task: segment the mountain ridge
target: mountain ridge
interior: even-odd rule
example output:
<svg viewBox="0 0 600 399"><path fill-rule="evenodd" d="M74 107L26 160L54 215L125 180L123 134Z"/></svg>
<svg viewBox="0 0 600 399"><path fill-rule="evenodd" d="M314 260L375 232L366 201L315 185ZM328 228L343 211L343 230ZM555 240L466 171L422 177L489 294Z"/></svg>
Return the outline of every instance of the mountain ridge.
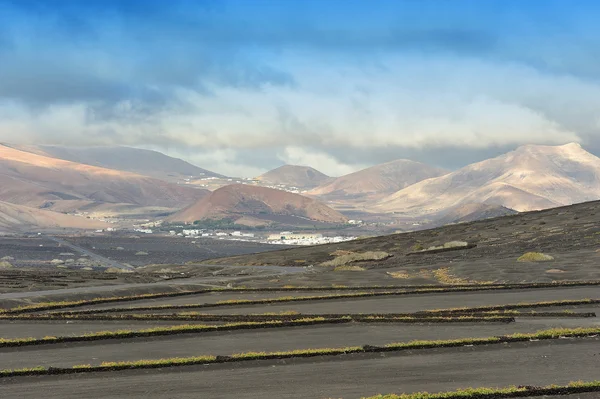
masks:
<svg viewBox="0 0 600 399"><path fill-rule="evenodd" d="M345 216L314 199L280 190L251 185L235 184L219 188L206 197L175 214L168 217L166 221L189 222L205 219L216 219L230 217L254 216L263 214L299 216L318 221L333 223L340 223L348 221Z"/></svg>
<svg viewBox="0 0 600 399"><path fill-rule="evenodd" d="M312 167L308 166L294 165L287 164L271 170L255 178L255 179L265 183L270 183L276 185L281 184L296 187L300 189L311 189L334 179Z"/></svg>
<svg viewBox="0 0 600 399"><path fill-rule="evenodd" d="M403 188L425 179L442 175L449 172L442 169L411 160L399 159L370 167L350 174L339 177L331 182L320 186L308 192L307 194L319 197L327 198L349 196L356 198L379 197L390 194Z"/></svg>
<svg viewBox="0 0 600 399"><path fill-rule="evenodd" d="M386 197L375 203L373 209L380 211L423 215L467 203L477 202L487 204L500 205L519 211L539 210L557 206L589 201L600 198L600 159L586 151L577 142L559 146L525 145L505 154L466 166L449 174L419 182Z"/></svg>

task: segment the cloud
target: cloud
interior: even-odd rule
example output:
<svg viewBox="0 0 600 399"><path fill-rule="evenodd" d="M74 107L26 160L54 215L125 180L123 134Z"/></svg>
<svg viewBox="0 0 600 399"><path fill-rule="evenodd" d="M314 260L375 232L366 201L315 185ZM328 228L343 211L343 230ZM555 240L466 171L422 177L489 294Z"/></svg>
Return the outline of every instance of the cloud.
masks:
<svg viewBox="0 0 600 399"><path fill-rule="evenodd" d="M286 164L306 166L310 166L320 171L326 171L326 174L336 177L351 173L366 167L369 165L361 164L346 164L339 161L334 157L330 155L317 150L298 147L286 147L282 153L278 154L278 158L285 162Z"/></svg>
<svg viewBox="0 0 600 399"><path fill-rule="evenodd" d="M346 64L345 60L314 53L303 55L284 55L273 67L285 70L293 77L294 85L264 83L258 87L243 87L206 80L201 81L206 91L177 87L158 92L160 101L149 101L144 96L103 104L87 101L41 107L29 107L21 102L9 100L0 103L0 139L63 144L97 144L152 145L172 151L187 150L189 159L203 160L199 154L208 154L212 151L223 156L218 162L208 158L199 165L211 169L205 162L214 163L229 170L258 172L276 165L278 158L287 162L318 163L325 173L340 174L370 163L387 161L412 151L424 156L429 152L456 149L488 152L489 148L509 148L528 143L559 144L574 141L593 146L600 142L600 128L596 111L600 105L600 84L571 76L544 73L523 65L491 63L473 59L452 57L384 56L362 65ZM258 151L266 156L236 169L236 159ZM387 154L388 159L372 159L370 152ZM419 159L442 166L448 166L436 159ZM345 158L344 153L353 154L353 159Z"/></svg>

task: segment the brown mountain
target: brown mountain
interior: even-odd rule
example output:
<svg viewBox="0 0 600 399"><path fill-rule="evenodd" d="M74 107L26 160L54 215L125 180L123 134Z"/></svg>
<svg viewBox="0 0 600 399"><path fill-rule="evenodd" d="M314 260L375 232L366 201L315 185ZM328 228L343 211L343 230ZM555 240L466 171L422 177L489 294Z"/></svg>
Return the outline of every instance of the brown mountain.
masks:
<svg viewBox="0 0 600 399"><path fill-rule="evenodd" d="M145 206L182 207L194 202L208 193L208 191L187 187L132 173L71 162L19 150L0 144L0 200L35 207L51 207L53 203L64 201L91 203L118 203Z"/></svg>
<svg viewBox="0 0 600 399"><path fill-rule="evenodd" d="M435 221L434 225L437 226L455 223L461 223L487 219L492 218L517 214L518 212L500 205L476 203L467 203L445 210L435 217Z"/></svg>
<svg viewBox="0 0 600 399"><path fill-rule="evenodd" d="M495 158L472 164L447 175L423 181L399 191L379 201L374 208L378 211L404 213L408 215L420 215L429 214L469 203L479 203L499 205L519 211L536 210L594 200L600 198L600 159L581 148L579 144L572 143L561 146L547 146L529 145L520 147L516 150Z"/></svg>
<svg viewBox="0 0 600 399"><path fill-rule="evenodd" d="M284 165L255 178L264 183L275 185L281 184L289 187L292 186L301 189L311 189L323 184L332 180L332 178L311 167L306 166L288 165Z"/></svg>
<svg viewBox="0 0 600 399"><path fill-rule="evenodd" d="M21 231L33 229L61 228L78 229L97 229L110 226L106 223L81 217L67 215L56 212L40 209L32 208L20 205L12 204L0 201L0 230L7 231Z"/></svg>
<svg viewBox="0 0 600 399"><path fill-rule="evenodd" d="M98 167L130 172L173 182L179 182L186 178L211 177L223 177L223 176L208 170L198 167L180 159L168 156L157 151L121 146L83 147L77 147L54 145L10 145L10 147L40 155Z"/></svg>
<svg viewBox="0 0 600 399"><path fill-rule="evenodd" d="M240 184L235 184L219 188L206 197L187 208L171 216L166 220L175 221L192 222L203 219L240 218L247 216L274 215L291 215L324 222L339 223L347 221L345 216L316 200L296 194L270 188Z"/></svg>
<svg viewBox="0 0 600 399"><path fill-rule="evenodd" d="M426 179L443 175L449 172L442 169L434 167L417 162L401 159L374 166L337 178L333 181L320 186L309 192L310 195L322 196L328 199L334 199L353 198L357 199L364 198L379 198L392 193L413 184Z"/></svg>

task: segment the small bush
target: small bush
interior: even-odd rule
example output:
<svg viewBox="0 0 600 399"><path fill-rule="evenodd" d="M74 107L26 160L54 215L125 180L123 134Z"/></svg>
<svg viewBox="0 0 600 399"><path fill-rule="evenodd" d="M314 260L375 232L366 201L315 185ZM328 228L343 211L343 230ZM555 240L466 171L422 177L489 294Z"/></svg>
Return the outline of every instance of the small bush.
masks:
<svg viewBox="0 0 600 399"><path fill-rule="evenodd" d="M65 263L63 260L59 259L54 259L49 262L53 265L61 265Z"/></svg>
<svg viewBox="0 0 600 399"><path fill-rule="evenodd" d="M343 266L338 266L334 268L334 271L363 271L366 269L362 267L355 265L341 265Z"/></svg>
<svg viewBox="0 0 600 399"><path fill-rule="evenodd" d="M411 248L411 250L416 252L417 251L421 251L425 249L421 243L415 243Z"/></svg>
<svg viewBox="0 0 600 399"><path fill-rule="evenodd" d="M11 261L15 260L15 258L11 256L5 256L1 258L0 257L0 261Z"/></svg>
<svg viewBox="0 0 600 399"><path fill-rule="evenodd" d="M7 261L0 261L0 269L4 269L11 268L13 267L11 263Z"/></svg>
<svg viewBox="0 0 600 399"><path fill-rule="evenodd" d="M143 251L139 251L134 254L137 256L143 256L148 255L148 253Z"/></svg>
<svg viewBox="0 0 600 399"><path fill-rule="evenodd" d="M339 256L332 260L321 263L321 266L335 266L333 267L343 266L353 262L364 261L372 261L385 259L391 256L389 253L381 251L370 251L362 253L352 253Z"/></svg>
<svg viewBox="0 0 600 399"><path fill-rule="evenodd" d="M468 243L463 241L452 241L445 243L443 246L443 248L450 248L467 247L468 245Z"/></svg>
<svg viewBox="0 0 600 399"><path fill-rule="evenodd" d="M393 272L387 272L387 274L393 278L400 279L407 279L411 278L410 274L408 272L404 271L397 271Z"/></svg>
<svg viewBox="0 0 600 399"><path fill-rule="evenodd" d="M528 252L523 255L516 260L519 262L542 262L555 260L552 256L548 255L538 252Z"/></svg>

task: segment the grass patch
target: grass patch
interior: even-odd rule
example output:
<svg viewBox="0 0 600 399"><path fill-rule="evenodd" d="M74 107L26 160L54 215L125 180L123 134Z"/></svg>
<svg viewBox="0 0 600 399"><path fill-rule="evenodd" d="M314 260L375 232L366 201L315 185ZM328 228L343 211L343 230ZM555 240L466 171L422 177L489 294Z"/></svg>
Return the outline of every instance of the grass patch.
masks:
<svg viewBox="0 0 600 399"><path fill-rule="evenodd" d="M515 310L496 310L494 311L480 312L424 311L416 313L379 313L356 314L349 313L331 314L302 314L295 311L285 311L277 313L235 314L228 314L224 315L196 312L192 311L169 314L90 314L68 313L34 314L6 315L0 315L0 320L76 320L99 321L119 321L130 320L153 321L188 321L223 322L258 322L279 320L279 321L320 318L331 319L347 318L357 322L373 319L398 322L409 320L421 321L425 323L436 322L437 318L448 322L463 321L469 316L474 321L493 321L506 322L513 321L515 317L530 317L581 318L597 317L594 312L575 312L567 310L560 312L538 312L534 311L522 312Z"/></svg>
<svg viewBox="0 0 600 399"><path fill-rule="evenodd" d="M334 268L334 271L365 271L366 269L360 266L354 265L341 265L343 266L338 266Z"/></svg>
<svg viewBox="0 0 600 399"><path fill-rule="evenodd" d="M411 277L409 273L401 270L402 271L389 272L385 273L387 274L393 278L400 279L410 279Z"/></svg>
<svg viewBox="0 0 600 399"><path fill-rule="evenodd" d="M572 382L566 385L552 385L544 387L526 386L513 386L505 388L472 388L460 389L456 391L437 393L420 392L409 394L404 393L400 394L377 395L362 399L473 399L514 398L529 397L547 395L565 395L577 393L594 392L600 391L600 380L589 382Z"/></svg>
<svg viewBox="0 0 600 399"><path fill-rule="evenodd" d="M574 329L560 329L542 330L535 333L527 334L520 333L503 336L480 338L467 338L451 340L415 341L388 344L382 347L368 345L348 347L307 349L276 352L252 352L236 354L229 356L208 356L144 360L121 362L105 362L98 366L80 365L69 368L40 367L12 370L0 370L0 377L10 377L28 375L66 374L102 371L112 371L128 369L136 369L190 365L245 361L252 360L266 360L321 356L335 356L344 354L363 353L398 352L396 351L479 345L484 345L515 342L594 336L600 333L600 328L578 328Z"/></svg>
<svg viewBox="0 0 600 399"><path fill-rule="evenodd" d="M382 260L393 256L388 253L383 251L368 251L361 253L354 253L354 252L336 256L334 259L321 263L321 266L329 266L338 267L347 265L350 263L362 261L373 261Z"/></svg>
<svg viewBox="0 0 600 399"><path fill-rule="evenodd" d="M523 255L516 260L519 262L545 262L555 260L552 256L538 252L528 252Z"/></svg>
<svg viewBox="0 0 600 399"><path fill-rule="evenodd" d="M271 328L300 326L330 323L344 323L352 321L346 318L328 319L321 317L315 318L303 318L291 320L284 320L280 321L276 320L256 322L236 323L227 324L219 326L205 325L182 325L167 327L158 327L149 329L135 330L127 330L105 331L90 333L78 336L65 336L61 337L49 336L41 338L31 338L33 337L9 339L0 338L0 347L9 347L39 345L72 342L94 341L101 340L159 336L194 333L226 331L247 329Z"/></svg>
<svg viewBox="0 0 600 399"><path fill-rule="evenodd" d="M566 306L600 304L600 299L583 299L581 300L565 300L553 301L533 302L529 303L525 302L513 304L495 305L484 306L441 309L429 310L421 311L427 313L452 313L475 312L483 312L507 310L526 308L553 307Z"/></svg>
<svg viewBox="0 0 600 399"><path fill-rule="evenodd" d="M73 308L115 302L125 302L149 299L185 296L204 294L214 292L278 292L301 291L348 291L371 290L414 290L410 292L418 293L424 290L437 290L437 292L450 292L462 289L473 290L497 290L551 288L560 287L593 286L600 286L600 281L555 281L548 283L520 283L504 284L500 283L464 284L447 286L441 285L386 285L352 286L339 285L311 287L303 286L295 286L252 288L245 287L237 288L223 288L191 290L187 291L141 294L126 296L103 297L81 300L46 302L28 305L24 305L8 309L0 309L0 314L16 314L58 309Z"/></svg>
<svg viewBox="0 0 600 399"><path fill-rule="evenodd" d="M2 260L0 260L0 269L5 269L12 268L13 266L10 262Z"/></svg>

